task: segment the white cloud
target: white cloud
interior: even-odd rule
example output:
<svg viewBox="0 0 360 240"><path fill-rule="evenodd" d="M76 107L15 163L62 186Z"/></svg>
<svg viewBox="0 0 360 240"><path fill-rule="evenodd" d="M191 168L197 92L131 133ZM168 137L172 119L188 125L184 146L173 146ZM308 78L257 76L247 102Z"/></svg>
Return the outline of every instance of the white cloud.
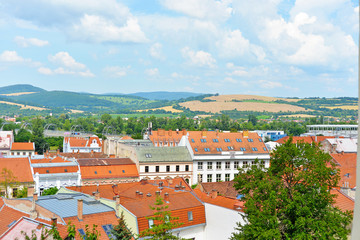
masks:
<svg viewBox="0 0 360 240"><path fill-rule="evenodd" d="M236 84L238 81L230 77L226 77L223 81L223 83L227 83Z"/></svg>
<svg viewBox="0 0 360 240"><path fill-rule="evenodd" d="M123 77L127 75L127 72L130 68L130 66L125 67L115 66L108 66L110 67L106 67L102 70L106 73L113 77Z"/></svg>
<svg viewBox="0 0 360 240"><path fill-rule="evenodd" d="M162 53L162 45L160 43L156 43L154 44L150 47L150 48L149 52L152 57L158 59L164 60L165 58Z"/></svg>
<svg viewBox="0 0 360 240"><path fill-rule="evenodd" d="M278 88L284 86L281 83L267 80L259 80L258 83L261 88L269 89Z"/></svg>
<svg viewBox="0 0 360 240"><path fill-rule="evenodd" d="M95 76L91 71L87 69L83 71L75 71L61 67L57 68L53 70L49 68L44 67L40 67L39 69L38 67L38 72L45 75L52 75L56 74L61 75L76 75L84 77L95 77Z"/></svg>
<svg viewBox="0 0 360 240"><path fill-rule="evenodd" d="M67 52L59 52L53 56L49 56L49 61L57 65L72 69L85 69L86 67L84 64L76 62L74 58Z"/></svg>
<svg viewBox="0 0 360 240"><path fill-rule="evenodd" d="M40 47L44 46L49 44L49 42L44 40L42 40L35 38L25 38L22 36L16 36L14 39L15 43L20 46L23 47L35 46Z"/></svg>
<svg viewBox="0 0 360 240"><path fill-rule="evenodd" d="M184 0L180 1L176 0L162 0L161 3L167 8L187 15L193 17L201 19L211 19L223 21L227 20L231 16L232 12L232 8L230 6L231 1L225 0L216 1L212 0Z"/></svg>
<svg viewBox="0 0 360 240"><path fill-rule="evenodd" d="M5 52L1 53L0 57L0 61L4 62L21 63L25 61L25 59L18 55L16 51L3 51Z"/></svg>
<svg viewBox="0 0 360 240"><path fill-rule="evenodd" d="M86 14L80 19L80 23L75 25L70 29L68 33L74 39L89 42L101 43L106 42L129 42L140 43L148 41L146 37L142 31L138 23L137 19L133 18L129 18L123 26L119 26L113 22L113 21L100 16Z"/></svg>
<svg viewBox="0 0 360 240"><path fill-rule="evenodd" d="M38 72L45 75L52 75L53 73L54 72L50 69L45 67L40 67L39 69L38 67Z"/></svg>
<svg viewBox="0 0 360 240"><path fill-rule="evenodd" d="M145 72L148 76L154 76L159 75L159 70L157 68L154 68L150 69L146 69Z"/></svg>
<svg viewBox="0 0 360 240"><path fill-rule="evenodd" d="M196 51L196 52L192 50L188 47L184 47L181 51L184 58L187 59L189 64L191 65L203 67L207 67L214 68L216 63L216 61L212 56L210 53L203 51Z"/></svg>

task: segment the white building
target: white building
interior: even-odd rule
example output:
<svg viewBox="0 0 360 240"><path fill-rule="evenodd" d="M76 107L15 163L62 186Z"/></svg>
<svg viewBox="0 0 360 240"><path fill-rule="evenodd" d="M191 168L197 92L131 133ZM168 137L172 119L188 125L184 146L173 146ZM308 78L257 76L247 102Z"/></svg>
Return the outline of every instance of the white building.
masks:
<svg viewBox="0 0 360 240"><path fill-rule="evenodd" d="M100 139L95 135L92 136L87 138L77 137L64 137L63 147L63 151L64 153L75 152L101 152L102 147L102 143Z"/></svg>
<svg viewBox="0 0 360 240"><path fill-rule="evenodd" d="M0 131L0 155L6 156L10 155L11 144L14 142L14 136L12 131Z"/></svg>
<svg viewBox="0 0 360 240"><path fill-rule="evenodd" d="M13 142L11 146L11 151L10 151L12 156L31 156L35 155L35 143L31 142Z"/></svg>

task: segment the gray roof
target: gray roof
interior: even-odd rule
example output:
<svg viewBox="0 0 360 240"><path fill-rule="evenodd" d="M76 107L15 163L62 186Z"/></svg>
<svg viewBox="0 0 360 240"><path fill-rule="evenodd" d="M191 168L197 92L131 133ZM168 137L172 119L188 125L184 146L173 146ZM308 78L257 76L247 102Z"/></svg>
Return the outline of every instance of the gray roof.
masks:
<svg viewBox="0 0 360 240"><path fill-rule="evenodd" d="M136 154L138 159L140 163L145 162L192 162L192 159L189 152L187 148L182 146L180 147L142 147L136 148Z"/></svg>
<svg viewBox="0 0 360 240"><path fill-rule="evenodd" d="M77 216L77 211L78 199L83 199L83 215L114 211L115 210L99 202L92 198L82 194L65 194L61 193L61 194L52 195L48 196L40 196L36 202L40 206L58 215L63 218Z"/></svg>

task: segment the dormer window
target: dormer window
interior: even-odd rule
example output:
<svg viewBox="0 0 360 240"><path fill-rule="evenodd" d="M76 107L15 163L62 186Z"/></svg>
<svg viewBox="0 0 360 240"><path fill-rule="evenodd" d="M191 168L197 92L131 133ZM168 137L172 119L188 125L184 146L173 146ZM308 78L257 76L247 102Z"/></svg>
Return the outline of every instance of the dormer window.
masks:
<svg viewBox="0 0 360 240"><path fill-rule="evenodd" d="M144 155L146 156L144 157L148 158L152 158L152 155L148 153Z"/></svg>

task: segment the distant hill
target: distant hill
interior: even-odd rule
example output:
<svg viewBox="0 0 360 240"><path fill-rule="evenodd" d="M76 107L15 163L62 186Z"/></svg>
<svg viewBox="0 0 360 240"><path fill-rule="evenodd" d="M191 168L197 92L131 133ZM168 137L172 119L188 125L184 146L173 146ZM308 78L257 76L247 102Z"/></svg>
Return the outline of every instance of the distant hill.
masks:
<svg viewBox="0 0 360 240"><path fill-rule="evenodd" d="M136 96L144 98L151 100L170 100L168 101L183 99L191 97L195 97L197 96L204 95L201 93L181 92L173 92L161 91L158 91L154 92L140 92L129 94L128 95Z"/></svg>
<svg viewBox="0 0 360 240"><path fill-rule="evenodd" d="M43 92L47 91L41 88L32 86L33 85L25 84L15 84L17 85L13 85L2 87L0 87L0 94L10 94L15 93L32 92Z"/></svg>

